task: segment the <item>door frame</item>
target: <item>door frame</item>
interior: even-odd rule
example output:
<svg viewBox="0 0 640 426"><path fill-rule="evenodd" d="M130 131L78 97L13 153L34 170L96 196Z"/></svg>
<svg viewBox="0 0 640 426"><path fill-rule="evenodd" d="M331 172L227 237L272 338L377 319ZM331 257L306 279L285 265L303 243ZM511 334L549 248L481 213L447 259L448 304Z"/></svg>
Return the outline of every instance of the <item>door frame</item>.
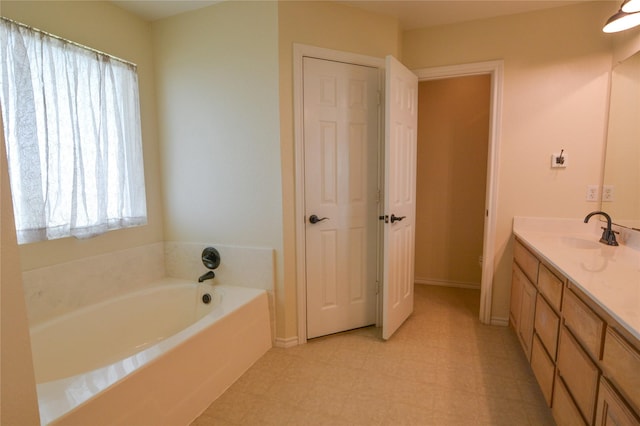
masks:
<svg viewBox="0 0 640 426"><path fill-rule="evenodd" d="M504 64L503 60L490 61L448 66L418 69L413 71L418 77L419 82L439 79L460 77L476 75L491 75L489 140L487 162L487 173L485 203L485 221L483 243L483 252L482 273L480 293L479 319L483 324L508 325L503 319L493 319L491 314L495 255L495 246L497 219L499 160L501 120L502 109L503 73Z"/></svg>
<svg viewBox="0 0 640 426"><path fill-rule="evenodd" d="M305 201L304 194L305 182L304 149L303 92L303 58L307 57L372 67L383 70L385 65L384 58L380 58L295 43L293 49L293 96L294 118L294 145L295 167L295 219L296 241L296 263L298 344L303 344L307 342L307 335L306 324L307 320L306 297L306 260L305 227Z"/></svg>

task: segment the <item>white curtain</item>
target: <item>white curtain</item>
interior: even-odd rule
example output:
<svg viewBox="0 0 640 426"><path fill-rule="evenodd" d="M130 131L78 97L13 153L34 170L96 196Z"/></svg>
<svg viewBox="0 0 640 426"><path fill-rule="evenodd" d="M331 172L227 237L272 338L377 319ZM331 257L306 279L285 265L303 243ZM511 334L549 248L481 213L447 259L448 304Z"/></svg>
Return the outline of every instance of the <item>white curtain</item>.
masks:
<svg viewBox="0 0 640 426"><path fill-rule="evenodd" d="M22 243L72 236L83 238L93 236L108 230L146 224L146 203L143 166L137 73L135 66L2 18L0 22L0 44L2 63L0 74L0 94L18 241Z"/></svg>

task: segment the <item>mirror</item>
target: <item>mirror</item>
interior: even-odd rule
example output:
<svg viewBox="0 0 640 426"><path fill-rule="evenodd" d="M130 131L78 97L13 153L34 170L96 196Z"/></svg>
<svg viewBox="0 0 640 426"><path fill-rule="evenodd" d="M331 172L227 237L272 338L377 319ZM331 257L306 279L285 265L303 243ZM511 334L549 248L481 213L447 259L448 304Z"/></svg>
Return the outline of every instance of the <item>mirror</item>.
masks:
<svg viewBox="0 0 640 426"><path fill-rule="evenodd" d="M640 230L640 51L620 63L612 69L610 100L609 120L602 192L602 209L611 215L614 222L619 225Z"/></svg>

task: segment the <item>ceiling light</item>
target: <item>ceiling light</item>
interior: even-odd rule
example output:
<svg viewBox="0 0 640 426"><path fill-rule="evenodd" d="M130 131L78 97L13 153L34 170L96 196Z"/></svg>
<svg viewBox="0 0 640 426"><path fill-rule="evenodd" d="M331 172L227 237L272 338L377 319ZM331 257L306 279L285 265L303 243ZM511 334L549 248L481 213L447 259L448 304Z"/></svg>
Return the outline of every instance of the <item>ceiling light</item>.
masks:
<svg viewBox="0 0 640 426"><path fill-rule="evenodd" d="M621 8L622 11L625 12L629 13L638 12L640 11L640 0L626 0L623 4Z"/></svg>
<svg viewBox="0 0 640 426"><path fill-rule="evenodd" d="M606 33L612 33L626 30L634 27L640 25L640 13L627 13L620 10L608 19L602 31Z"/></svg>

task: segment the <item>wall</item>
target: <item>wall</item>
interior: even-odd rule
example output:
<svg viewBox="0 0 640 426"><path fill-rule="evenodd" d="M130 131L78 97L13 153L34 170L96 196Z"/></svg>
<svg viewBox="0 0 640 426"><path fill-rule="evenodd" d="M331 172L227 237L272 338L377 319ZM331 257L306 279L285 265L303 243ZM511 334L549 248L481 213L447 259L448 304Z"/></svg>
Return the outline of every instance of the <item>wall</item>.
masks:
<svg viewBox="0 0 640 426"><path fill-rule="evenodd" d="M588 2L581 4L525 14L405 32L403 40L403 58L406 65L414 69L500 59L504 59L503 113L501 119L498 194L496 248L492 317L500 319L508 318L510 273L512 254L511 228L513 216L581 217L598 208L598 204L585 201L586 185L600 183L603 158L609 69L611 65L611 39L601 31L602 24L618 7L607 2ZM568 154L568 168L550 170L550 155L562 149Z"/></svg>
<svg viewBox="0 0 640 426"><path fill-rule="evenodd" d="M22 287L20 264L8 176L6 158L3 153L0 158L0 324L0 425L35 425L40 424L36 391L26 310ZM0 154L5 152L4 132L0 132ZM0 129L2 129L2 114L0 114Z"/></svg>
<svg viewBox="0 0 640 426"><path fill-rule="evenodd" d="M19 246L23 271L123 249L163 241L159 156L159 149L156 138L156 101L154 87L154 73L151 52L151 34L150 25L108 2L92 1L1 1L1 15L113 55L137 64L138 67L145 175L148 216L148 225L110 232L87 240L67 238Z"/></svg>
<svg viewBox="0 0 640 426"><path fill-rule="evenodd" d="M174 241L271 248L275 250L275 278L279 289L283 287L282 208L278 99L277 2L224 2L205 8L157 21L152 24L157 81L159 117L158 124L162 150L164 196L165 236L167 241Z"/></svg>
<svg viewBox="0 0 640 426"><path fill-rule="evenodd" d="M400 31L398 21L394 18L367 12L359 9L330 2L285 2L279 2L278 11L280 123L281 136L280 144L282 168L283 224L284 252L284 286L278 289L278 337L292 337L297 335L296 296L296 246L295 223L305 212L295 212L295 178L293 114L293 44L298 43L383 58L389 54L400 57Z"/></svg>
<svg viewBox="0 0 640 426"><path fill-rule="evenodd" d="M480 288L482 268L477 259L483 252L483 240L490 102L491 77L487 75L471 76L419 82L416 217L415 272L416 282Z"/></svg>

